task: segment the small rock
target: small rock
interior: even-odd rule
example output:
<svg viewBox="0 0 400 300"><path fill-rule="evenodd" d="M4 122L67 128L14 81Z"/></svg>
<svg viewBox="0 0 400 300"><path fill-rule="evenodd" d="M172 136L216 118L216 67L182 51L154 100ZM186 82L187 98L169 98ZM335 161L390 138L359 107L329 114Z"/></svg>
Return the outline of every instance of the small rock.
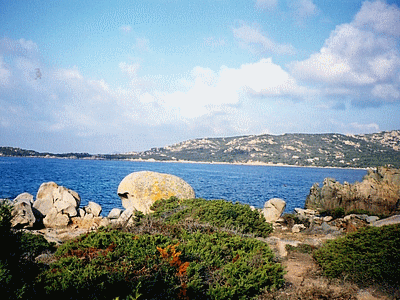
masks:
<svg viewBox="0 0 400 300"><path fill-rule="evenodd" d="M118 208L114 208L109 212L108 217L110 219L118 219L120 216L122 212L122 210Z"/></svg>
<svg viewBox="0 0 400 300"><path fill-rule="evenodd" d="M378 216L368 216L365 221L368 223L372 223L380 219L379 218Z"/></svg>
<svg viewBox="0 0 400 300"><path fill-rule="evenodd" d="M303 230L306 229L305 225L303 224L294 224L292 228L292 233L298 233Z"/></svg>
<svg viewBox="0 0 400 300"><path fill-rule="evenodd" d="M329 222L334 218L331 216L326 216L323 218L323 222Z"/></svg>
<svg viewBox="0 0 400 300"><path fill-rule="evenodd" d="M63 215L64 214L66 214L70 217L74 217L78 215L78 213L75 206L71 205L66 208L62 210Z"/></svg>
<svg viewBox="0 0 400 300"><path fill-rule="evenodd" d="M100 214L102 210L101 206L95 202L89 201L88 205L84 208L84 209L86 213L91 214L96 217L98 217Z"/></svg>
<svg viewBox="0 0 400 300"><path fill-rule="evenodd" d="M106 227L110 225L111 224L111 220L107 218L102 218L102 219L99 224L99 227Z"/></svg>
<svg viewBox="0 0 400 300"><path fill-rule="evenodd" d="M70 223L70 219L68 215L57 211L57 210L54 206L47 214L43 221L44 226L48 228L58 228L65 227Z"/></svg>
<svg viewBox="0 0 400 300"><path fill-rule="evenodd" d="M84 209L80 208L78 209L79 217L83 218L84 217L86 213Z"/></svg>
<svg viewBox="0 0 400 300"><path fill-rule="evenodd" d="M269 200L264 204L263 214L267 222L274 222L280 218L286 206L286 202L282 199L278 198L274 198Z"/></svg>
<svg viewBox="0 0 400 300"><path fill-rule="evenodd" d="M135 211L136 210L132 207L130 207L125 210L124 210L120 216L117 220L117 224L122 227L127 225L128 221L130 220L133 215Z"/></svg>

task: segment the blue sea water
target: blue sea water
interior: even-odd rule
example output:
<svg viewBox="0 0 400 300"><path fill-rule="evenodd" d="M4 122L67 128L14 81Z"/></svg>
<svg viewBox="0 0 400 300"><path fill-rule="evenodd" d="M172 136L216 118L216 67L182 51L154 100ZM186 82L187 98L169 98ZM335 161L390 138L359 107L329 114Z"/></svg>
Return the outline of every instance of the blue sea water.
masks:
<svg viewBox="0 0 400 300"><path fill-rule="evenodd" d="M295 207L304 207L305 200L312 185L317 182L322 184L324 178L330 177L342 182L346 181L350 183L361 181L363 176L367 173L366 170L323 168L304 168L272 166L234 165L186 163L139 162L129 161L78 160L68 159L29 158L20 157L0 157L0 198L7 198L12 199L22 192L29 192L35 196L40 185L44 182L53 181L79 193L82 201L80 206L85 206L90 200L99 203L102 207L104 217L113 207L122 208L121 201L117 194L118 185L125 176L133 172L146 170L172 174L180 177L190 184L194 189L197 197L208 199L224 199L252 205L260 209L268 199L276 197L284 199L287 203L286 212L292 212Z"/></svg>

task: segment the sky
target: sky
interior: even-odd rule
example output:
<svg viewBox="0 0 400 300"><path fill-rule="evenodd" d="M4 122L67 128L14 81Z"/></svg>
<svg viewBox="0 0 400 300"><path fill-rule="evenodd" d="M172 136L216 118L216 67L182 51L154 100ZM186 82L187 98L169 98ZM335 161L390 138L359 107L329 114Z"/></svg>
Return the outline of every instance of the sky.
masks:
<svg viewBox="0 0 400 300"><path fill-rule="evenodd" d="M80 1L24 0L17 1L0 0L0 145L53 153L86 152L94 154L139 151L162 147L195 138L294 133L328 133L361 134L400 129L400 1L316 0L161 0Z"/></svg>

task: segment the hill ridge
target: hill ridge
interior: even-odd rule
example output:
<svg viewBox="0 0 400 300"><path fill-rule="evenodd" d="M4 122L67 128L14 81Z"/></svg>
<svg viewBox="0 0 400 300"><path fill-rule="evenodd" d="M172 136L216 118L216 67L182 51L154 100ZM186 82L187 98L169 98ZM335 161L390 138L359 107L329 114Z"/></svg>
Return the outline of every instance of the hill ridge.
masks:
<svg viewBox="0 0 400 300"><path fill-rule="evenodd" d="M388 165L398 168L400 167L400 130L393 130L376 133L355 135L351 134L327 133L310 134L304 133L288 133L280 135L264 134L227 137L200 138L187 140L163 147L143 151L118 154L94 155L86 153L72 153L62 154L40 153L35 151L9 147L0 147L0 156L23 156L94 159L123 159L151 161L162 161L224 163L260 164L322 167L347 167L362 168Z"/></svg>

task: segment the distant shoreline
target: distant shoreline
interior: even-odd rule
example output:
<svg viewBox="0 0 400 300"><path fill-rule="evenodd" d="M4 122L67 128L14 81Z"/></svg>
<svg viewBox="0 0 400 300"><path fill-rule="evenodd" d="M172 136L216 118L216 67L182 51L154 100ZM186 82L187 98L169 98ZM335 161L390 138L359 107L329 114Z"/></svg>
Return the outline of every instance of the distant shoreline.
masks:
<svg viewBox="0 0 400 300"><path fill-rule="evenodd" d="M322 166L310 166L296 165L292 165L280 163L275 163L253 162L215 162L217 161L211 162L197 161L175 160L165 160L165 161L150 159L146 160L142 159L120 159L123 161L145 162L164 163L177 163L200 164L207 164L234 165L257 166L285 167L306 168L311 168L334 169L343 169L366 170L375 168L373 167L342 167Z"/></svg>
<svg viewBox="0 0 400 300"><path fill-rule="evenodd" d="M0 157L32 158L55 159L59 159L92 160L117 161L147 162L154 163L176 163L199 164L205 164L234 165L257 166L284 167L307 168L335 169L344 169L365 170L372 169L375 167L343 167L321 166L312 166L296 165L292 165L280 163L268 163L255 161L251 162L221 162L215 161L211 162L201 161L175 160L166 160L144 159L128 159L130 158L122 159L110 159L106 158L98 157L94 155L90 157L85 157L79 158L75 156L63 157L55 156L51 155L41 156L14 156L0 155Z"/></svg>

